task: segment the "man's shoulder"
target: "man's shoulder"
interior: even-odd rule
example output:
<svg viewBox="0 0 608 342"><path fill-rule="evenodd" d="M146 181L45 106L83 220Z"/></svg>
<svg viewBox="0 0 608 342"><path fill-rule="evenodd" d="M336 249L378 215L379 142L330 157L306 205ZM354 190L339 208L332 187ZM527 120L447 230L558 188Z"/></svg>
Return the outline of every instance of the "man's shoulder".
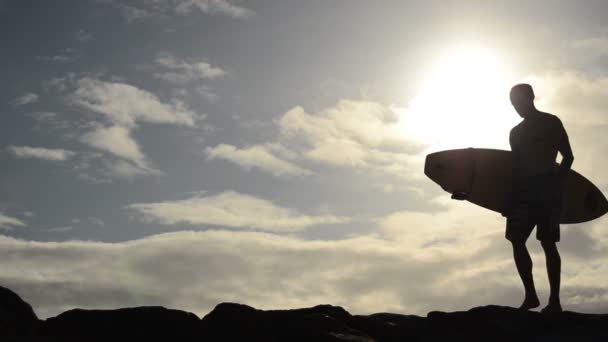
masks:
<svg viewBox="0 0 608 342"><path fill-rule="evenodd" d="M522 120L521 122L516 125L513 127L512 128L510 132L510 136L512 136L517 135L517 134L521 129L523 122Z"/></svg>
<svg viewBox="0 0 608 342"><path fill-rule="evenodd" d="M551 123L561 123L561 122L560 118L556 115L550 113L544 112L538 112L540 113L542 118L547 121Z"/></svg>

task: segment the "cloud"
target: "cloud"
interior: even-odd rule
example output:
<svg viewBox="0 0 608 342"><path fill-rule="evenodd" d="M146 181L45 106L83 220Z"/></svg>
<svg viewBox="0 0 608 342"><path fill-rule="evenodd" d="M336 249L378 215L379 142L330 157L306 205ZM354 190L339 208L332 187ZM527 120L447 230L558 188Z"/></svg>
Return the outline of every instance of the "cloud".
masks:
<svg viewBox="0 0 608 342"><path fill-rule="evenodd" d="M90 78L82 78L77 83L77 88L71 97L73 103L95 112L102 114L114 124L130 128L135 127L138 121L161 124L169 124L194 127L196 121L204 118L187 108L185 104L174 98L170 103L163 103L156 95L128 84L116 82L107 82Z"/></svg>
<svg viewBox="0 0 608 342"><path fill-rule="evenodd" d="M177 0L176 3L175 11L179 14L188 14L196 9L206 13L218 13L228 15L232 17L239 18L250 16L254 13L253 11L233 4L225 0Z"/></svg>
<svg viewBox="0 0 608 342"><path fill-rule="evenodd" d="M99 226L105 226L105 222L101 219L96 217L90 217L80 218L76 217L78 218L73 218L71 221L72 224L85 224Z"/></svg>
<svg viewBox="0 0 608 342"><path fill-rule="evenodd" d="M217 14L226 15L235 18L244 18L253 15L255 11L239 6L235 5L226 0L156 0L152 1L142 0L135 0L130 5L126 5L116 0L97 0L98 3L103 3L112 5L120 11L121 16L130 22L150 18L161 18L170 15L188 15L196 11L209 14Z"/></svg>
<svg viewBox="0 0 608 342"><path fill-rule="evenodd" d="M88 42L92 40L93 40L93 35L89 32L83 29L80 29L74 33L74 38L78 41L82 43Z"/></svg>
<svg viewBox="0 0 608 342"><path fill-rule="evenodd" d="M416 142L408 139L400 127L399 112L394 108L370 101L341 100L333 106L321 110L315 113L309 113L299 106L292 108L275 121L280 131L275 140L265 144L249 146L247 152L264 150L266 146L276 146L294 157L291 158L315 162L320 165L370 170L405 178L420 178L424 158L422 146ZM224 147L226 153L230 148ZM267 172L272 169L267 167Z"/></svg>
<svg viewBox="0 0 608 342"><path fill-rule="evenodd" d="M158 15L149 10L128 5L116 3L116 5L120 12L121 16L129 22L145 19L152 18Z"/></svg>
<svg viewBox="0 0 608 342"><path fill-rule="evenodd" d="M50 233L64 233L69 232L73 230L73 227L71 226L62 226L60 227L55 227L43 230L45 231L43 232Z"/></svg>
<svg viewBox="0 0 608 342"><path fill-rule="evenodd" d="M118 157L126 160L132 162L135 167L142 170L152 170L148 165L145 157L136 141L130 136L130 130L127 128L119 126L113 126L109 127L100 127L82 136L81 139L84 143L103 151L108 152Z"/></svg>
<svg viewBox="0 0 608 342"><path fill-rule="evenodd" d="M38 56L37 59L44 61L58 63L65 63L73 61L79 58L83 54L78 49L70 48L64 48L59 54L47 56Z"/></svg>
<svg viewBox="0 0 608 342"><path fill-rule="evenodd" d="M216 102L219 97L212 89L212 88L206 85L202 85L200 86L195 88L194 90L194 94L196 94L202 97L208 101L214 103L212 102Z"/></svg>
<svg viewBox="0 0 608 342"><path fill-rule="evenodd" d="M6 149L15 156L19 158L34 158L53 161L64 161L70 158L76 153L68 150L60 149L52 149L36 147L22 146L10 146Z"/></svg>
<svg viewBox="0 0 608 342"><path fill-rule="evenodd" d="M26 225L24 222L16 218L9 216L6 215L1 212L0 213L0 231L3 230L11 230L15 227L22 227Z"/></svg>
<svg viewBox="0 0 608 342"><path fill-rule="evenodd" d="M163 175L163 172L148 165L139 165L123 160L118 159L110 162L106 161L106 165L109 173L108 175L112 177L124 178L129 179L140 176L158 176Z"/></svg>
<svg viewBox="0 0 608 342"><path fill-rule="evenodd" d="M438 252L444 255L457 256L471 255L492 247L497 241L508 243L504 238L504 219L501 215L474 205L469 202L451 200L449 194L445 193L439 197L432 199L429 203L441 209L433 212L426 212L407 210L394 212L377 219L380 234L392 240L397 241L405 248L409 250L416 250L420 253L431 256Z"/></svg>
<svg viewBox="0 0 608 342"><path fill-rule="evenodd" d="M31 112L26 114L26 116L36 121L32 127L33 130L40 131L50 132L51 131L61 131L63 136L71 136L74 134L78 127L82 126L82 122L75 120L71 120L64 116L58 113L52 112Z"/></svg>
<svg viewBox="0 0 608 342"><path fill-rule="evenodd" d="M207 62L200 60L195 60L187 61L178 59L174 56L167 53L157 55L156 63L166 71L155 73L155 76L175 84L184 84L189 82L207 79L215 79L223 76L227 73L220 68L213 67Z"/></svg>
<svg viewBox="0 0 608 342"><path fill-rule="evenodd" d="M283 135L290 136L299 135L316 147L326 144L343 141L361 146L374 148L387 147L401 147L407 142L399 125L399 114L391 109L375 102L365 101L341 100L335 105L313 114L307 113L302 107L295 107L284 114L279 121L279 126Z"/></svg>
<svg viewBox="0 0 608 342"><path fill-rule="evenodd" d="M328 216L313 216L301 214L294 210L277 206L273 202L245 194L234 192L225 192L206 197L196 196L188 199L153 203L142 203L132 204L126 207L141 213L146 221L169 225L175 225L181 223L196 225L211 225L251 229L258 229L279 232L291 232L301 230L307 227L316 225L348 223L349 219L344 217Z"/></svg>
<svg viewBox="0 0 608 342"><path fill-rule="evenodd" d="M416 147L417 143L408 139L400 127L399 118L399 113L394 109L375 102L363 101L341 100L335 105L313 114L306 112L302 107L295 107L284 114L278 121L282 137L292 140L304 141L308 146L302 153L307 158L324 164L376 170L409 177L418 173L420 169L415 159L419 157L420 148Z"/></svg>
<svg viewBox="0 0 608 342"><path fill-rule="evenodd" d="M205 117L194 112L179 100L173 99L168 102L162 102L156 95L128 84L117 82L107 82L90 78L83 78L77 81L77 87L70 97L71 102L82 108L101 114L103 119L110 124L93 122L93 129L81 136L80 140L84 143L97 149L108 153L118 158L111 161L106 161L109 175L122 178L128 178L147 175L159 175L163 173L150 165L137 142L131 135L132 130L137 129L140 122L160 124L169 124L178 126L195 127L197 123Z"/></svg>
<svg viewBox="0 0 608 342"><path fill-rule="evenodd" d="M41 60L52 62L68 62L73 60L75 58L73 57L72 57L64 55L54 55L52 56L43 56L37 57Z"/></svg>
<svg viewBox="0 0 608 342"><path fill-rule="evenodd" d="M81 141L93 147L111 154L121 159L114 160L107 165L110 175L121 178L131 178L139 176L152 175L162 175L161 171L151 166L135 140L131 137L129 129L121 126L112 126L110 127L100 127L82 136Z"/></svg>
<svg viewBox="0 0 608 342"><path fill-rule="evenodd" d="M432 310L461 310L486 304L519 305L523 294L508 244L501 236L488 236L496 244L461 255L443 254L437 244L433 253L419 253L419 249L409 249L402 242L371 235L333 241L307 240L295 237L256 232L207 231L201 232L180 231L126 242L106 243L89 241L47 242L24 241L0 235L0 283L14 290L33 306L40 317L45 318L71 308L113 308L146 305L159 305L191 311L203 316L219 303L227 301L244 303L266 309L286 309L328 303L344 306L353 313L392 312L423 315ZM562 303L566 309L599 312L608 307L608 268L605 255L594 259L576 260L564 254ZM548 291L544 267L536 267L535 272L539 293L544 302ZM532 250L536 265L543 265L544 259L537 251ZM488 245L488 241L480 240L481 245ZM481 232L487 227L478 227Z"/></svg>
<svg viewBox="0 0 608 342"><path fill-rule="evenodd" d="M269 172L276 176L282 176L284 175L295 176L310 175L312 172L288 161L282 159L274 155L269 146L261 145L256 145L246 148L240 149L232 145L225 144L221 144L214 147L207 147L205 150L208 159L224 159L233 162L246 169L255 168Z"/></svg>
<svg viewBox="0 0 608 342"><path fill-rule="evenodd" d="M38 95L34 93L27 93L13 101L13 105L18 106L35 103L39 100L39 95Z"/></svg>

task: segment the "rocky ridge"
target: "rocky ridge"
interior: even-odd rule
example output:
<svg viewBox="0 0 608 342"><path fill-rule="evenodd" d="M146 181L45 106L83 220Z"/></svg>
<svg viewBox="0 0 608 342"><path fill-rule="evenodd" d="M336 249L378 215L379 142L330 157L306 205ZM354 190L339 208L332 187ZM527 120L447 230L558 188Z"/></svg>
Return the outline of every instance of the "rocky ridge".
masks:
<svg viewBox="0 0 608 342"><path fill-rule="evenodd" d="M259 310L246 305L233 303L221 303L201 319L192 313L160 307L140 307L109 310L93 310L73 309L42 321L38 318L30 305L9 289L0 287L0 341L79 341L154 340L161 339L175 341L490 341L608 341L608 315L567 312L548 316L535 312L522 312L514 308L490 305L457 312L429 312L426 317L389 313L379 313L368 315L352 315L341 307L329 305L320 305L309 308L286 310Z"/></svg>

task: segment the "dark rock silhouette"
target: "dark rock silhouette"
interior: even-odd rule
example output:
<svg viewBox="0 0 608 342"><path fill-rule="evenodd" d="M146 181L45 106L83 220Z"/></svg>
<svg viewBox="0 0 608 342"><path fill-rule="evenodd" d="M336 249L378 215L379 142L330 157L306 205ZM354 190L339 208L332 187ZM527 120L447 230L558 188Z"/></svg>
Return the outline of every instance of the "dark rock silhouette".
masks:
<svg viewBox="0 0 608 342"><path fill-rule="evenodd" d="M15 339L18 337L28 337L37 329L39 322L40 322L30 304L24 301L14 292L4 287L0 286L0 340L11 339Z"/></svg>
<svg viewBox="0 0 608 342"><path fill-rule="evenodd" d="M222 303L202 319L202 328L206 336L214 340L220 340L225 339L239 341L259 340L270 341L289 341L293 340L306 341L374 341L374 339L363 331L348 324L353 321L353 317L344 308L328 305L321 305L310 308L289 310L271 310L267 311L257 310L246 305L230 303Z"/></svg>
<svg viewBox="0 0 608 342"><path fill-rule="evenodd" d="M178 310L167 309L162 307L153 306L147 307L126 308L113 310L88 310L76 309L67 311L55 317L47 319L40 329L37 335L43 340L70 341L105 341L126 340L139 341L153 339L164 339L174 341L190 340L198 334L200 319L195 314Z"/></svg>
<svg viewBox="0 0 608 342"><path fill-rule="evenodd" d="M459 312L431 312L425 317L387 313L379 313L368 315L352 315L341 307L326 305L290 310L259 310L243 304L223 303L216 306L214 310L201 319L192 313L160 307L141 307L110 310L90 310L74 309L43 321L37 319L30 305L10 290L0 287L0 341L114 341L131 340L210 341L492 341L608 341L608 315L586 314L567 312L551 315L492 305Z"/></svg>

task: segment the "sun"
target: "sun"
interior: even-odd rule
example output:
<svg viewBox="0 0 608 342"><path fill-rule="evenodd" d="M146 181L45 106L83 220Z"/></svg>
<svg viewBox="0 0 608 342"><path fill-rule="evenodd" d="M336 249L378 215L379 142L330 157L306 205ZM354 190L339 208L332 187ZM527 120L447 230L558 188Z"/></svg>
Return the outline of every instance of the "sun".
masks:
<svg viewBox="0 0 608 342"><path fill-rule="evenodd" d="M500 55L486 48L474 45L465 45L448 50L440 56L419 86L416 95L401 113L400 122L404 133L408 138L424 144L429 152L437 150L470 147L479 147L508 149L508 132L520 119L510 106L508 94L514 80L506 62Z"/></svg>

